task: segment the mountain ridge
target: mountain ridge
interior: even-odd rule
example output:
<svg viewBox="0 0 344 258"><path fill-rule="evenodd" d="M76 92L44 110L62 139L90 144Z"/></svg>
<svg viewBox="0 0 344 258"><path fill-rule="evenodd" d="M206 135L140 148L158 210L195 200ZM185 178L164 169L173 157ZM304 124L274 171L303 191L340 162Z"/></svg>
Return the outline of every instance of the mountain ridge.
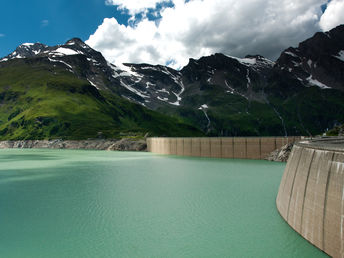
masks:
<svg viewBox="0 0 344 258"><path fill-rule="evenodd" d="M61 45L51 47L38 43L21 45L11 54L0 60L0 70L20 60L29 65L40 63L52 70L61 69L80 80L86 81L95 88L96 95L113 94L155 111L176 117L201 129L208 135L232 136L243 135L284 135L317 134L343 121L344 106L341 102L344 98L344 39L344 24L326 33L316 33L312 38L300 43L298 47L285 49L275 63L259 55L248 55L244 58L233 57L218 53L198 59L189 58L189 63L178 71L163 65L137 64L126 63L119 67L108 62L101 53L93 49L78 38L74 38Z"/></svg>

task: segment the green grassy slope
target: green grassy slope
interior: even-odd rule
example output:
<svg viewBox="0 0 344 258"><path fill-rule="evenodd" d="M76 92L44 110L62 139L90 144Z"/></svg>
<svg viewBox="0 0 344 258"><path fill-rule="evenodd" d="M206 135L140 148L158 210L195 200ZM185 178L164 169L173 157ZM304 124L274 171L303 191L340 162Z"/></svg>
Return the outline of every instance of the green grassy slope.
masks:
<svg viewBox="0 0 344 258"><path fill-rule="evenodd" d="M147 134L159 136L180 136L203 135L198 129L178 119L161 114L132 103L109 92L99 92L85 80L79 79L72 73L57 67L53 67L43 63L33 63L23 60L13 60L10 64L0 68L0 140L17 139L52 139L56 138L71 139L78 139L95 138L100 136L108 138L132 135L141 136Z"/></svg>
<svg viewBox="0 0 344 258"><path fill-rule="evenodd" d="M290 135L308 135L308 136L321 134L328 128L332 128L334 124L340 122L341 124L344 120L344 92L336 90L330 89L323 90L317 87L311 87L307 88L303 88L285 99L271 97L270 101L285 119L287 129Z"/></svg>

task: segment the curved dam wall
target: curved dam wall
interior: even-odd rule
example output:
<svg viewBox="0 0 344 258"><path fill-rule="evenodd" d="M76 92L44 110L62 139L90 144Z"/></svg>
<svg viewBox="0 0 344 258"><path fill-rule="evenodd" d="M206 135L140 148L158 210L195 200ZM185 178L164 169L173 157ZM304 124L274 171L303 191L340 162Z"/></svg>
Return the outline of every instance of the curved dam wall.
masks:
<svg viewBox="0 0 344 258"><path fill-rule="evenodd" d="M323 139L312 141L302 141L294 145L291 155L287 163L285 171L282 178L276 202L278 211L291 227L310 242L331 256L336 257L344 257L344 138L337 138L335 139Z"/></svg>
<svg viewBox="0 0 344 258"><path fill-rule="evenodd" d="M288 143L292 143L301 139L298 137L206 137L198 138L194 137L184 138L173 138L153 137L151 138L147 138L147 150L154 153L187 156L203 157L224 158L258 159L263 159L273 151L283 146Z"/></svg>

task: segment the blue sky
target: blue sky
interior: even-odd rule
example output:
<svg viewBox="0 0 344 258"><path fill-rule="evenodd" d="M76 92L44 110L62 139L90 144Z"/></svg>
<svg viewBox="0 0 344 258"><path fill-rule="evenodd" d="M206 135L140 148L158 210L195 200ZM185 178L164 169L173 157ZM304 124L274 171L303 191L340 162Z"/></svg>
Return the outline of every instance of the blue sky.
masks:
<svg viewBox="0 0 344 258"><path fill-rule="evenodd" d="M119 11L113 6L105 5L104 0L59 0L55 1L43 0L2 0L0 4L1 13L0 18L0 32L3 36L0 37L0 57L4 56L10 53L19 45L26 42L40 42L49 45L61 44L71 38L76 37L86 40L93 33L106 17L114 17L121 23L126 23L130 16Z"/></svg>
<svg viewBox="0 0 344 258"><path fill-rule="evenodd" d="M167 65L178 69L187 64L189 58L195 58L220 52L232 56L243 57L248 54L260 54L272 60L277 59L281 51L290 46L295 46L318 31L326 31L344 22L344 0L305 0L186 0L59 0L55 1L43 0L3 0L0 4L2 12L0 16L0 57L6 56L22 43L31 42L40 42L51 46L64 43L74 37L79 37L92 47L102 53L106 59L113 63L118 64L125 62L146 63Z"/></svg>

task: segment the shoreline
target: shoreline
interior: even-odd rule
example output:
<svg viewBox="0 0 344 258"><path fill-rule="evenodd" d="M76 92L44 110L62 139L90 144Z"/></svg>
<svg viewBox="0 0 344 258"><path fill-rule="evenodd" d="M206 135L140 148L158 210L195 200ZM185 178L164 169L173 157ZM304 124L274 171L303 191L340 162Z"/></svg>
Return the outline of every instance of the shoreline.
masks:
<svg viewBox="0 0 344 258"><path fill-rule="evenodd" d="M10 140L0 141L0 149L54 149L89 150L96 150L119 151L131 151L150 152L146 139L141 139L123 138L121 139L99 139L77 140L64 140L60 139L48 140ZM290 143L279 148L274 150L261 158L263 160L267 160L277 162L287 162L289 155L294 144Z"/></svg>
<svg viewBox="0 0 344 258"><path fill-rule="evenodd" d="M79 140L63 140L59 139L51 140L16 140L0 141L0 149L22 148L26 148L49 149L74 149L97 150L122 151L147 151L147 145L145 140L135 140L128 138L121 139L101 139Z"/></svg>

